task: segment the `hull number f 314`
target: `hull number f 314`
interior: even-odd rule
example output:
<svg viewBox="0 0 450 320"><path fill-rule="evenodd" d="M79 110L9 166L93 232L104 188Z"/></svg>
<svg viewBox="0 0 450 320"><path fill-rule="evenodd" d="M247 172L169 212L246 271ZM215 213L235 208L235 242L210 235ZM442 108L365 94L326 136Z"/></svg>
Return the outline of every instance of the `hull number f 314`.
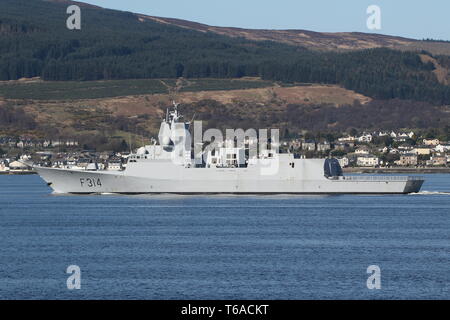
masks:
<svg viewBox="0 0 450 320"><path fill-rule="evenodd" d="M80 181L81 187L89 187L87 188L101 187L102 185L100 178L80 178Z"/></svg>

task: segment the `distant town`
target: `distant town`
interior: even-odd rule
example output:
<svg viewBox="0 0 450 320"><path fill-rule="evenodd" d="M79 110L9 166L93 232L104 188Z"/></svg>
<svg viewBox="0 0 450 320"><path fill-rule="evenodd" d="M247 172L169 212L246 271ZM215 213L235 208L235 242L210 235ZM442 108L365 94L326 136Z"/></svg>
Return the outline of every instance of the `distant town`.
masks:
<svg viewBox="0 0 450 320"><path fill-rule="evenodd" d="M450 142L440 140L434 137L424 137L412 132L381 131L346 134L331 141L324 139L314 139L298 138L281 141L280 151L293 153L298 158L309 158L318 157L322 158L333 157L339 160L340 165L344 168L448 168L450 163ZM93 150L86 150L74 139L38 139L23 137L0 137L0 173L5 174L9 173L16 174L32 173L31 169L24 162L33 162L43 166L72 169L87 170L123 170L126 166L130 151L127 143L123 141L123 152L111 151L97 152Z"/></svg>

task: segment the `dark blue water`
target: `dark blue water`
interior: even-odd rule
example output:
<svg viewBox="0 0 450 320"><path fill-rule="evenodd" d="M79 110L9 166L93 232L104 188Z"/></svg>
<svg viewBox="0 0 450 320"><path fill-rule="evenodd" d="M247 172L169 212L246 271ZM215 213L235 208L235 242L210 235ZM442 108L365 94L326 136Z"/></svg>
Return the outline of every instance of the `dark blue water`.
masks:
<svg viewBox="0 0 450 320"><path fill-rule="evenodd" d="M57 196L36 176L0 176L0 298L7 299L265 299L415 299L450 298L450 175L425 175L427 180L422 190L431 192L414 195L363 196L240 196ZM381 268L381 290L370 290L366 288L367 266L376 264ZM68 290L66 268L74 264L81 268L81 290Z"/></svg>

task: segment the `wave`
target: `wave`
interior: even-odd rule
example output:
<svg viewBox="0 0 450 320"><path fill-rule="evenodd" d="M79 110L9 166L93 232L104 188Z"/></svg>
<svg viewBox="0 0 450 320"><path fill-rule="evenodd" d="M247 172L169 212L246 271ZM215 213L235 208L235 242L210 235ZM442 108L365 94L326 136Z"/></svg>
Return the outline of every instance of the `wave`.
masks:
<svg viewBox="0 0 450 320"><path fill-rule="evenodd" d="M409 195L450 195L450 192L431 191L421 191L417 193L412 193Z"/></svg>

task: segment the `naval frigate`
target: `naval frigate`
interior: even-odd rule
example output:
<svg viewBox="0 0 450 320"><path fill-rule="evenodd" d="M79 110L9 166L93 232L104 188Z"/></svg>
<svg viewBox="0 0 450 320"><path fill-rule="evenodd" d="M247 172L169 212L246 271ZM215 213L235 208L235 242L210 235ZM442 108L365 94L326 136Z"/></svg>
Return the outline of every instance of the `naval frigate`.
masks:
<svg viewBox="0 0 450 320"><path fill-rule="evenodd" d="M127 194L165 193L184 194L403 194L419 192L424 180L419 177L400 176L356 175L345 176L337 159L313 159L295 158L293 154L275 152L271 150L265 150L250 159L244 147L221 145L215 150L203 151L201 162L191 150L191 144L186 137L189 133L190 122L184 122L175 104L173 110L167 111L166 116L162 121L157 142L140 148L129 156L125 169L120 171L71 169L33 166L42 179L57 193L92 194L112 193Z"/></svg>

